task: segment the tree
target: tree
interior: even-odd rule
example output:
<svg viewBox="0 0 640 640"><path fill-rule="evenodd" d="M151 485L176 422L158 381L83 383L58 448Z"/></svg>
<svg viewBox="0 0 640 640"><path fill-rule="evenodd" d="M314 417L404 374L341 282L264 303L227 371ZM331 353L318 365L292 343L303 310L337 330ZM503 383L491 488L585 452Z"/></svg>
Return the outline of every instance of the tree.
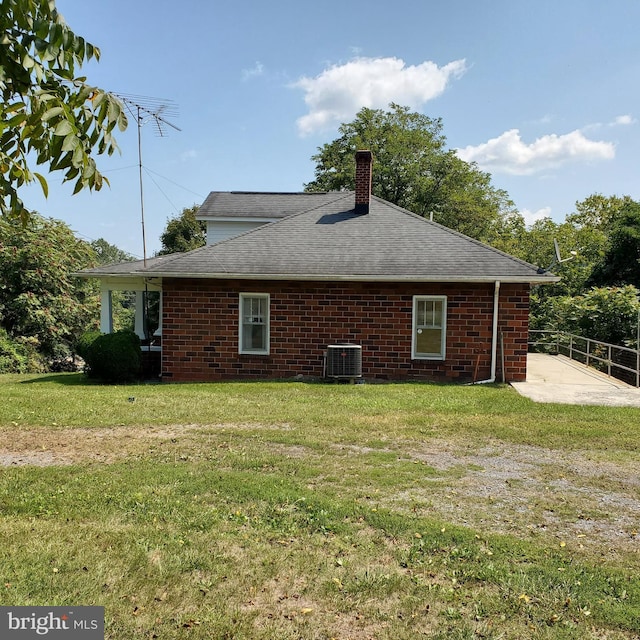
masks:
<svg viewBox="0 0 640 640"><path fill-rule="evenodd" d="M109 243L104 238L100 238L91 242L91 248L95 251L98 265L106 265L118 263L134 261L136 258L130 254L122 250L115 245Z"/></svg>
<svg viewBox="0 0 640 640"><path fill-rule="evenodd" d="M181 214L175 218L169 219L164 231L161 236L162 249L158 253L158 255L165 255L180 252L186 252L200 247L206 245L206 224L202 221L198 221L195 217L199 207L195 205L190 208L184 208Z"/></svg>
<svg viewBox="0 0 640 640"><path fill-rule="evenodd" d="M322 146L312 158L316 162L315 179L304 187L306 191L354 190L355 176L354 152L359 149L372 150L375 164L372 183L373 194L423 216L434 215L434 220L468 235L488 242L503 234L506 218L519 217L506 192L492 186L490 175L479 170L475 164L462 161L453 150L447 150L441 119L433 119L392 103L389 111L363 108L352 122L340 125L340 138Z"/></svg>
<svg viewBox="0 0 640 640"><path fill-rule="evenodd" d="M582 201L576 202L576 211L568 216L566 221L578 227L590 227L601 231L606 232L610 229L613 222L619 215L624 206L633 202L630 196L625 195L624 197L612 196L607 197L597 193L589 196Z"/></svg>
<svg viewBox="0 0 640 640"><path fill-rule="evenodd" d="M633 285L640 288L640 203L629 200L623 205L616 216L610 223L609 246L600 263L595 266L588 283L592 286L616 286Z"/></svg>
<svg viewBox="0 0 640 640"><path fill-rule="evenodd" d="M20 187L37 179L47 196L48 188L45 176L31 170L30 164L32 157L37 165L47 165L50 171L61 171L65 181L75 181L74 194L84 188L100 190L106 180L97 169L92 153L111 155L117 147L112 131L117 126L124 131L127 121L121 102L113 95L87 84L85 77L75 77L76 68L92 58L99 59L100 51L70 29L56 9L54 0L0 0L0 32L3 36L0 57L0 213L27 219L29 214L17 193Z"/></svg>
<svg viewBox="0 0 640 640"><path fill-rule="evenodd" d="M544 328L585 336L591 339L613 344L636 347L637 341L637 324L640 311L640 291L631 285L621 287L595 287L578 296L559 296L548 299L546 309L546 324Z"/></svg>
<svg viewBox="0 0 640 640"><path fill-rule="evenodd" d="M595 264L601 260L606 247L606 234L589 225L579 227L566 220L560 223L546 217L535 222L518 236L511 249L510 253L526 261L561 277L561 282L541 287L539 293L545 297L560 295L579 295L585 291L587 281ZM558 262L553 242L557 241L562 259L567 261Z"/></svg>
<svg viewBox="0 0 640 640"><path fill-rule="evenodd" d="M96 293L94 284L70 275L95 263L95 255L89 244L76 238L70 228L61 221L46 218L34 213L26 223L0 217L0 327L14 340L29 340L46 358L58 358L68 354L71 346L77 338L92 322L97 326L99 298Z"/></svg>

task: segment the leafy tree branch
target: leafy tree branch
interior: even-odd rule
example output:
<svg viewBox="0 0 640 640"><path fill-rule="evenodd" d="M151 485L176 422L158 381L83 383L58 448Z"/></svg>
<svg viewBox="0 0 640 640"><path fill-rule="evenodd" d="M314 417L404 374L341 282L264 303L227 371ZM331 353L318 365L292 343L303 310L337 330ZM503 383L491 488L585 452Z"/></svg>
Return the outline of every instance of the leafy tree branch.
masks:
<svg viewBox="0 0 640 640"><path fill-rule="evenodd" d="M46 178L41 173L31 170L31 164L46 165L49 171L62 171L64 182L74 182L74 194L85 188L100 190L107 181L98 170L92 154L111 154L118 148L113 133L116 127L122 131L127 127L127 119L122 105L115 95L88 84L85 77L75 77L76 69L93 58L98 59L101 51L71 30L57 10L53 0L0 0L0 164L0 211L1 215L27 218L29 214L18 193L20 187L38 180L46 197L48 190Z"/></svg>

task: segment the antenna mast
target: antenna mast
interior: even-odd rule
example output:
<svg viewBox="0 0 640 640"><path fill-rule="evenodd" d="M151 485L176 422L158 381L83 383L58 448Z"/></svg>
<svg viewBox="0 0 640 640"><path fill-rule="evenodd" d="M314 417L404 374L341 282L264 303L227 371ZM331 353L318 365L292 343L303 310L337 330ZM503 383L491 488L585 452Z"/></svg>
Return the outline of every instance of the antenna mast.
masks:
<svg viewBox="0 0 640 640"><path fill-rule="evenodd" d="M155 126L156 135L166 137L167 126L181 132L181 129L169 121L165 116L177 116L177 109L173 103L166 100L148 97L115 93L127 108L132 116L136 119L138 147L140 204L144 267L147 260L144 209L144 200L143 191L141 130L143 125L150 120Z"/></svg>

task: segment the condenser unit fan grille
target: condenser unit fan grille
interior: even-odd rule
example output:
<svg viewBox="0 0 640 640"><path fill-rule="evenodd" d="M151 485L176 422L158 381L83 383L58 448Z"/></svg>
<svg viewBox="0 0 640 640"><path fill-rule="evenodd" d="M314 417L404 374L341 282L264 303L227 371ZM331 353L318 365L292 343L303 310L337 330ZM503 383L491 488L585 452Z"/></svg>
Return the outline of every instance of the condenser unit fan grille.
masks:
<svg viewBox="0 0 640 640"><path fill-rule="evenodd" d="M327 376L335 378L354 378L362 376L362 349L360 345L329 345L327 348Z"/></svg>

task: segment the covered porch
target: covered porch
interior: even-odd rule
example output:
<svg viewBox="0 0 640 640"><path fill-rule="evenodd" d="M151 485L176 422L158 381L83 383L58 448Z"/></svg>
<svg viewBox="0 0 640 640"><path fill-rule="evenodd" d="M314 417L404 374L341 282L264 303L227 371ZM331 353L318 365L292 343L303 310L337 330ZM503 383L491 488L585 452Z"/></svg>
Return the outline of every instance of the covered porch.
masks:
<svg viewBox="0 0 640 640"><path fill-rule="evenodd" d="M140 339L142 351L143 373L147 378L159 376L161 371L162 337L162 280L157 278L129 277L100 277L100 286L101 303L100 312L100 332L105 333L112 333L121 328L115 316L116 306L122 312L123 304L128 307L127 312L133 311L133 330ZM124 304L122 299L116 301L114 295L117 292L128 294L128 299Z"/></svg>

